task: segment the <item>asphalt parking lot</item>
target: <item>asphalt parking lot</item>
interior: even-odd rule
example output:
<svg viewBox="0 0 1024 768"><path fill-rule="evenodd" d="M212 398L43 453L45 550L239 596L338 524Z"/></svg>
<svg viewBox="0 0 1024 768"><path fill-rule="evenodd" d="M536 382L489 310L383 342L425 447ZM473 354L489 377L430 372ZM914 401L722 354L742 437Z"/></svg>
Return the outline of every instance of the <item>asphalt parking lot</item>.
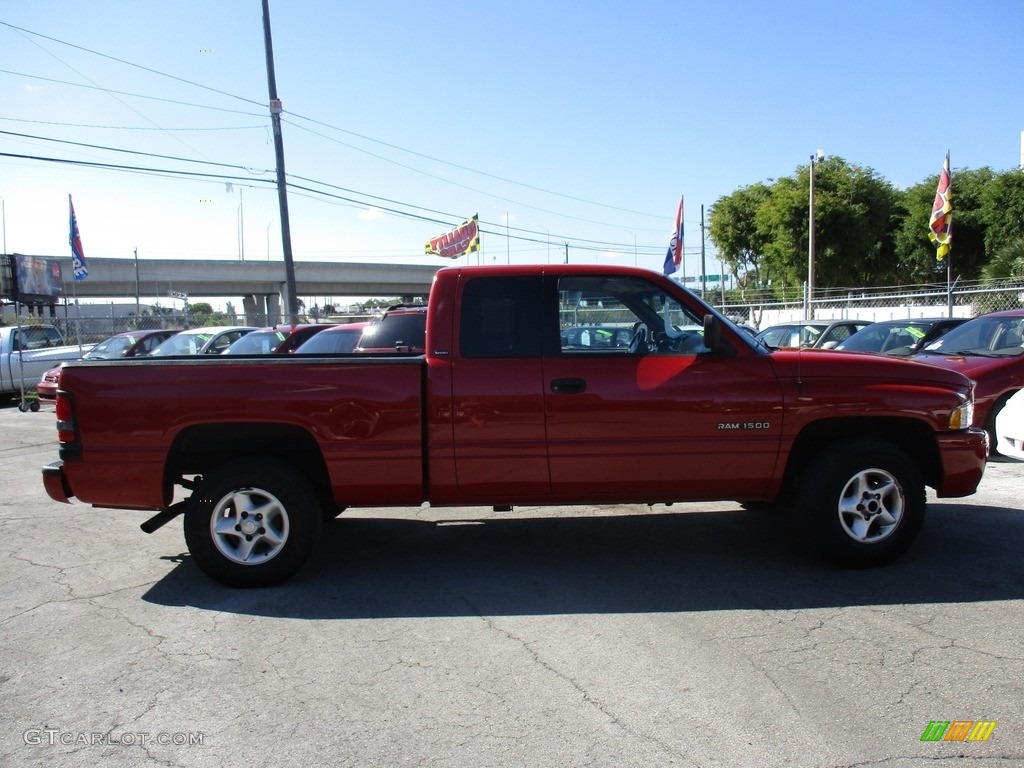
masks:
<svg viewBox="0 0 1024 768"><path fill-rule="evenodd" d="M1024 463L991 462L978 495L931 504L922 536L908 555L886 568L864 571L835 570L806 556L770 512L743 510L731 503L565 509L367 510L347 513L327 526L315 559L294 580L274 589L238 591L211 582L189 560L178 522L147 536L137 528L147 514L54 503L44 493L38 469L57 457L52 407L30 414L0 404L0 559L0 764L7 766L558 766L932 766L941 759L973 766L1024 767ZM988 723L986 740L922 741L932 722Z"/></svg>

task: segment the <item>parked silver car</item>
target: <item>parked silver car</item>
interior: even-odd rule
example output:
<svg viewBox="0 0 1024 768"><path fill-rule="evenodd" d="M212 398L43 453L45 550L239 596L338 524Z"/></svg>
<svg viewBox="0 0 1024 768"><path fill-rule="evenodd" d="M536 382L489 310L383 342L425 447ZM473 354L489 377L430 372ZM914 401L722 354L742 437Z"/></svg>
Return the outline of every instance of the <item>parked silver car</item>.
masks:
<svg viewBox="0 0 1024 768"><path fill-rule="evenodd" d="M776 348L781 347L832 348L841 343L858 331L870 324L869 320L804 320L772 325L760 331L754 338L762 342L767 346Z"/></svg>
<svg viewBox="0 0 1024 768"><path fill-rule="evenodd" d="M239 326L215 326L188 329L180 332L166 340L154 349L151 355L152 357L209 354L219 354L223 352L237 339L253 331L259 330L255 327Z"/></svg>

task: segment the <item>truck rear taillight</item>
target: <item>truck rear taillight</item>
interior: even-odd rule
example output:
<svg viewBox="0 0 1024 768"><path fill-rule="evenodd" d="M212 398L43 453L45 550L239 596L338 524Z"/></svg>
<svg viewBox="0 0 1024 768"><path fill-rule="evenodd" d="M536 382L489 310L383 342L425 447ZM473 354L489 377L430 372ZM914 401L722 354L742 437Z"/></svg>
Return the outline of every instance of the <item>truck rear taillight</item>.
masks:
<svg viewBox="0 0 1024 768"><path fill-rule="evenodd" d="M56 398L55 412L56 414L56 423L58 438L61 443L70 443L77 440L77 430L74 417L74 411L71 399L64 394L58 391Z"/></svg>

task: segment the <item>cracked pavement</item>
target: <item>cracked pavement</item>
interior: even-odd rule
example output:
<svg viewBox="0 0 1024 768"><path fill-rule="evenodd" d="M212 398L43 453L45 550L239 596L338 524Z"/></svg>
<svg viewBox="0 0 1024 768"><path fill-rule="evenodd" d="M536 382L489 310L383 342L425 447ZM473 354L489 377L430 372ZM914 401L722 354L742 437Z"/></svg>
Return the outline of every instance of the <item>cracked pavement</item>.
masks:
<svg viewBox="0 0 1024 768"><path fill-rule="evenodd" d="M147 537L137 527L149 514L59 504L45 497L39 469L57 457L52 407L30 414L0 403L0 564L0 766L454 766L566 766L799 766L908 768L962 760L973 766L1024 767L1024 463L991 462L978 495L931 503L924 530L913 550L888 568L858 571L833 569L808 556L770 510L746 511L731 503L571 508L351 510L325 526L323 541L311 562L288 584L265 590L231 590L203 577L186 553L179 519ZM998 723L986 742L921 742L921 734L932 720L986 720Z"/></svg>

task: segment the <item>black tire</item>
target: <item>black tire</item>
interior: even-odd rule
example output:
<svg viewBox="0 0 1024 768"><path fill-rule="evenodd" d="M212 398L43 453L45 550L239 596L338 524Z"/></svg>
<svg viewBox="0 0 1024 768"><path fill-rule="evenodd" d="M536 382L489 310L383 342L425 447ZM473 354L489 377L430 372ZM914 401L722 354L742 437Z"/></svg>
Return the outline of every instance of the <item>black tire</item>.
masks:
<svg viewBox="0 0 1024 768"><path fill-rule="evenodd" d="M189 551L199 567L212 578L226 585L237 587L261 587L277 584L292 576L306 561L319 537L322 527L322 511L310 484L301 475L279 462L259 458L234 460L207 474L190 498L190 505L185 514L184 533Z"/></svg>
<svg viewBox="0 0 1024 768"><path fill-rule="evenodd" d="M905 453L887 442L876 440L861 440L825 448L809 463L800 484L796 503L797 517L812 546L837 564L850 567L873 567L890 562L904 553L916 538L924 521L926 506L924 482L917 466Z"/></svg>

